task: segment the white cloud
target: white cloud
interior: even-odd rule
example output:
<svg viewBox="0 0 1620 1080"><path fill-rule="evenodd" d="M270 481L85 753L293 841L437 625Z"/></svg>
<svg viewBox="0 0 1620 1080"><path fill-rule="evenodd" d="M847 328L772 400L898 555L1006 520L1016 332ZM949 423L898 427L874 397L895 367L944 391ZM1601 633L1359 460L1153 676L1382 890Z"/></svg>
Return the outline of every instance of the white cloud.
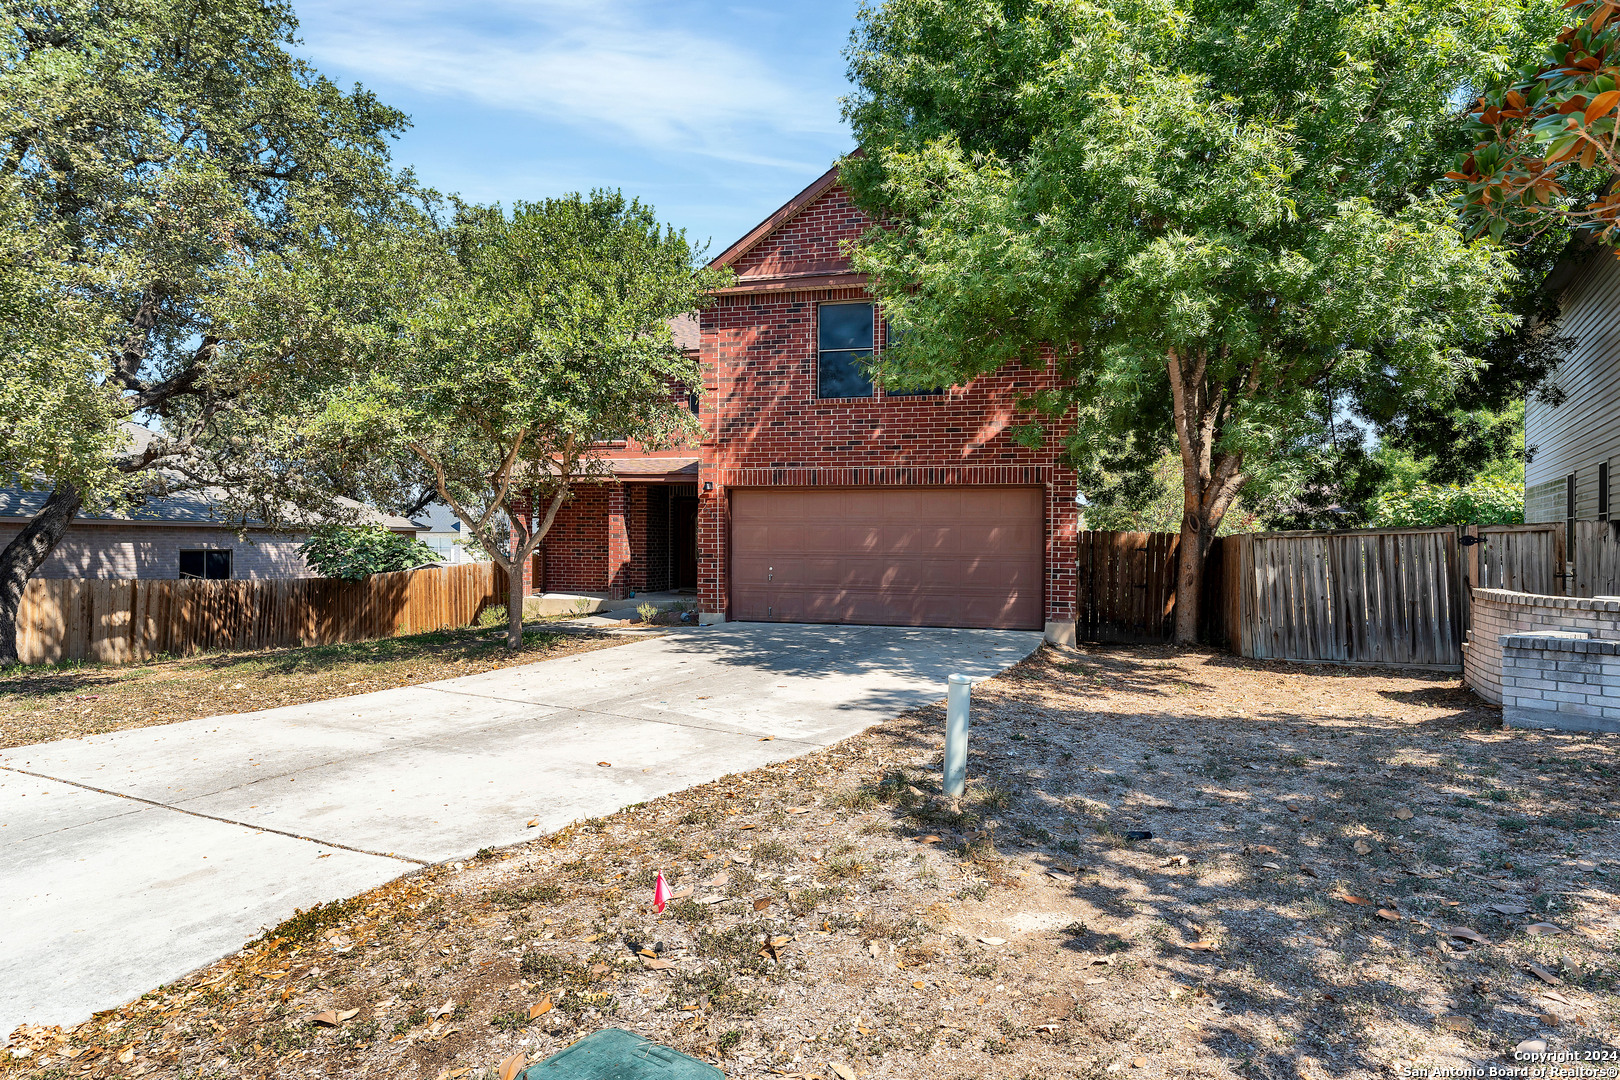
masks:
<svg viewBox="0 0 1620 1080"><path fill-rule="evenodd" d="M803 138L820 145L839 131L835 87L795 80L742 45L665 22L680 13L673 3L641 9L623 0L457 3L452 0L410 0L388 3L363 0L325 8L310 18L312 5L304 4L306 49L317 63L338 66L370 83L389 83L426 94L460 97L486 106L534 114L550 121L614 132L645 147L706 155L740 163L803 168L806 163L758 153L760 145L788 146Z"/></svg>

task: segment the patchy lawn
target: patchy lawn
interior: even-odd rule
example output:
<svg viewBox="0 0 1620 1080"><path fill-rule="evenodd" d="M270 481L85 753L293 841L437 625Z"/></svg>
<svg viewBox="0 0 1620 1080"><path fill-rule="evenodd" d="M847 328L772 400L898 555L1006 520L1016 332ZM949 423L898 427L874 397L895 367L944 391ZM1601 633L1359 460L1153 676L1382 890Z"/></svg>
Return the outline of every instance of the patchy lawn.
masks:
<svg viewBox="0 0 1620 1080"><path fill-rule="evenodd" d="M1406 1066L1505 1064L1520 1040L1543 1037L1555 1052L1618 1045L1615 792L1620 738L1499 730L1499 713L1435 675L1258 664L1211 653L1147 649L1046 650L976 691L969 795L955 803L936 794L942 709L922 708L819 754L725 779L455 866L438 867L290 921L226 960L70 1031L18 1030L11 1044L11 1075L60 1076L491 1078L514 1053L536 1060L603 1026L621 1026L720 1063L729 1077L980 1078L1399 1075ZM656 916L646 906L658 867L687 895Z"/></svg>
<svg viewBox="0 0 1620 1080"><path fill-rule="evenodd" d="M622 635L526 629L522 650L509 654L504 645L505 628L485 626L358 643L249 652L214 653L136 665L68 664L15 668L0 672L0 747L10 747L225 714L331 699L531 663L636 640Z"/></svg>

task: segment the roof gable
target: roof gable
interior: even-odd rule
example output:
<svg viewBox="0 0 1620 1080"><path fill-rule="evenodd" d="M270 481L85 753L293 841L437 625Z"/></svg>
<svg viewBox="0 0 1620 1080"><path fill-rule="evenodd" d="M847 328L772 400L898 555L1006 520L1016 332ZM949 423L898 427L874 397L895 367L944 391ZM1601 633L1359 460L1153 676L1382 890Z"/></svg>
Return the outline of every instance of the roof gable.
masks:
<svg viewBox="0 0 1620 1080"><path fill-rule="evenodd" d="M734 287L724 291L739 292L814 286L826 283L826 279L854 276L843 246L860 235L870 224L870 219L854 206L847 192L839 185L836 165L711 262L711 266L730 266L738 275Z"/></svg>

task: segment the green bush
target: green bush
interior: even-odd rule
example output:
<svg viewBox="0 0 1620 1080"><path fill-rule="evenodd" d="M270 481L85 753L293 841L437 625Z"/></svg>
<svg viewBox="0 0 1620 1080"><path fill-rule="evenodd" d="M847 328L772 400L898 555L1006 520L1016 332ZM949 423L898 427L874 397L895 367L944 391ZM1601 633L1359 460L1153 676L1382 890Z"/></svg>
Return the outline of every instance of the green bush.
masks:
<svg viewBox="0 0 1620 1080"><path fill-rule="evenodd" d="M1523 523L1524 493L1522 485L1496 479L1479 479L1465 486L1420 484L1410 491L1380 495L1374 505L1370 523L1375 527L1419 527L1472 524L1489 525Z"/></svg>
<svg viewBox="0 0 1620 1080"><path fill-rule="evenodd" d="M347 526L331 525L318 528L299 549L310 566L325 577L349 581L360 581L374 574L400 571L436 561L437 556L433 549L412 537L393 532L381 526Z"/></svg>

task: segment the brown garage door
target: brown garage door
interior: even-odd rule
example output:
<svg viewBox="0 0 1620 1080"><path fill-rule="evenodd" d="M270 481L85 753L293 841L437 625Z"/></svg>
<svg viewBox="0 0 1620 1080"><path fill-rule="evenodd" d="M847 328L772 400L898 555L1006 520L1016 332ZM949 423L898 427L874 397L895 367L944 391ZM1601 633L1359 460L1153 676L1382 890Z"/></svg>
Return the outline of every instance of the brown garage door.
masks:
<svg viewBox="0 0 1620 1080"><path fill-rule="evenodd" d="M1043 490L1023 487L855 489L790 488L732 490L732 618L744 621L779 621L1038 629L1042 628Z"/></svg>

